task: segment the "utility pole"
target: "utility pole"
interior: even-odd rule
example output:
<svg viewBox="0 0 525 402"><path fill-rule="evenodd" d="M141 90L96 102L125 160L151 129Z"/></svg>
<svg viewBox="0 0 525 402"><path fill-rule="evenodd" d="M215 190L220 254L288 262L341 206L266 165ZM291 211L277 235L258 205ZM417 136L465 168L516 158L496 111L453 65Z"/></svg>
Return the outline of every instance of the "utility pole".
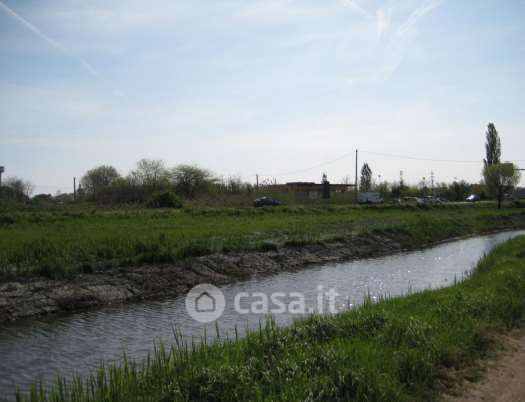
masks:
<svg viewBox="0 0 525 402"><path fill-rule="evenodd" d="M74 201L76 201L76 177L74 177L73 180L73 187L74 193L73 191Z"/></svg>
<svg viewBox="0 0 525 402"><path fill-rule="evenodd" d="M1 195L2 187L2 174L3 174L5 170L4 166L0 166L0 193Z"/></svg>
<svg viewBox="0 0 525 402"><path fill-rule="evenodd" d="M432 194L433 198L435 196L434 187L434 173L435 172L431 171L431 184Z"/></svg>
<svg viewBox="0 0 525 402"><path fill-rule="evenodd" d="M358 200L358 149L356 149L355 166L355 193L356 203Z"/></svg>
<svg viewBox="0 0 525 402"><path fill-rule="evenodd" d="M260 175L256 174L256 188L258 191L259 187L259 176Z"/></svg>

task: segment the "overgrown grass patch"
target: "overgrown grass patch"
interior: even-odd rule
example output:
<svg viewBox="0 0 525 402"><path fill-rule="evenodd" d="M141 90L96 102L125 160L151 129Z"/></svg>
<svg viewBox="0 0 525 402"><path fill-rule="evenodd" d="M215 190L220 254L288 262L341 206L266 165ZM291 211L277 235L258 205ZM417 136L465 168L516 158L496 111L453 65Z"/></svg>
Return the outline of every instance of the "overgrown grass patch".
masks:
<svg viewBox="0 0 525 402"><path fill-rule="evenodd" d="M93 272L109 267L151 263L171 263L180 259L220 252L251 251L273 251L280 247L297 247L320 242L341 241L357 236L382 235L395 239L406 247L415 247L456 236L486 232L497 229L525 227L525 215L521 210L510 208L499 211L491 207L454 206L422 209L411 207L370 207L318 205L314 206L286 206L274 208L186 208L181 210L103 209L90 208L16 211L0 212L0 279L13 275L38 274L55 277L83 272Z"/></svg>

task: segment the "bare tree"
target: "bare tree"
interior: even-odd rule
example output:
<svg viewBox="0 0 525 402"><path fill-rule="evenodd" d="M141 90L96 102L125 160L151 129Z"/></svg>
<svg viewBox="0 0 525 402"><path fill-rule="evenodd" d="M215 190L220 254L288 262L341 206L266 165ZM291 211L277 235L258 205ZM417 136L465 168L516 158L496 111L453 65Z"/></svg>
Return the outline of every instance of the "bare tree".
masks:
<svg viewBox="0 0 525 402"><path fill-rule="evenodd" d="M120 178L120 175L114 166L102 165L86 172L81 179L81 184L85 191L92 194L97 192L104 188L109 186L116 180Z"/></svg>
<svg viewBox="0 0 525 402"><path fill-rule="evenodd" d="M353 185L354 184L353 180L350 175L345 175L341 180L341 184L349 185Z"/></svg>
<svg viewBox="0 0 525 402"><path fill-rule="evenodd" d="M5 187L9 188L17 199L21 201L21 200L26 199L30 197L34 191L35 187L31 182L17 177L10 177L5 180Z"/></svg>
<svg viewBox="0 0 525 402"><path fill-rule="evenodd" d="M171 174L177 193L187 197L192 198L200 191L207 189L212 184L217 182L217 180L210 171L193 165L188 165L182 164L173 168Z"/></svg>
<svg viewBox="0 0 525 402"><path fill-rule="evenodd" d="M150 187L156 188L169 182L170 174L163 160L141 159L137 164L135 169L130 174L130 179L132 183L139 185L152 186Z"/></svg>

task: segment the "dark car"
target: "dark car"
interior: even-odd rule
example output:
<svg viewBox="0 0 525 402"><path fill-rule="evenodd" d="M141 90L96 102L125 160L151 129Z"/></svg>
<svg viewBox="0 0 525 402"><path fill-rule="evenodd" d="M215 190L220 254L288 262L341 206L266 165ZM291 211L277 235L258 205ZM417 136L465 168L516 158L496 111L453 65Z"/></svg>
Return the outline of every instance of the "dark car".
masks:
<svg viewBox="0 0 525 402"><path fill-rule="evenodd" d="M254 206L256 207L273 206L277 206L281 205L281 202L272 198L267 196L263 196L258 198L254 200Z"/></svg>
<svg viewBox="0 0 525 402"><path fill-rule="evenodd" d="M467 203L468 202L476 202L480 200L480 197L479 196L475 194L472 194L470 195L466 198Z"/></svg>

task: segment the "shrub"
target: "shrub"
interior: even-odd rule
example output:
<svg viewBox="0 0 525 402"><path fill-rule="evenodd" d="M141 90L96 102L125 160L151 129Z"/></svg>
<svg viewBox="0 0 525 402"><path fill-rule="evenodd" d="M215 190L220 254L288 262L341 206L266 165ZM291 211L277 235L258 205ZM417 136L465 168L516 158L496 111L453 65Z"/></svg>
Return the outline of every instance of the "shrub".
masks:
<svg viewBox="0 0 525 402"><path fill-rule="evenodd" d="M154 194L148 204L148 207L153 208L182 208L183 206L182 200L175 194L171 192L165 192L161 193Z"/></svg>
<svg viewBox="0 0 525 402"><path fill-rule="evenodd" d="M12 225L16 223L16 220L13 215L9 214L4 214L0 215L0 227L3 226L7 226Z"/></svg>

